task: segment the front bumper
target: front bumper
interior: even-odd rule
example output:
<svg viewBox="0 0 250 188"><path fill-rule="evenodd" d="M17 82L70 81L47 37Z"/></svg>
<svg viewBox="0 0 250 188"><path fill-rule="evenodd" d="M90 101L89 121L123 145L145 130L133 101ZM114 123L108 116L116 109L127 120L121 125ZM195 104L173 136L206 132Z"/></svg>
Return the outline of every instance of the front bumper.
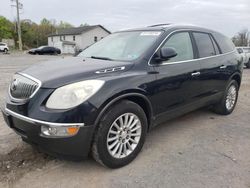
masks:
<svg viewBox="0 0 250 188"><path fill-rule="evenodd" d="M79 159L88 156L94 130L94 126L85 126L81 123L58 123L42 121L35 119L30 118L19 114L6 108L1 110L4 118L9 127L13 129L17 134L21 136L23 140L29 143L38 147L42 151L49 154L57 157L61 156L72 159ZM41 125L56 126L66 126L77 125L82 126L78 132L75 136L64 138L48 138L41 136Z"/></svg>

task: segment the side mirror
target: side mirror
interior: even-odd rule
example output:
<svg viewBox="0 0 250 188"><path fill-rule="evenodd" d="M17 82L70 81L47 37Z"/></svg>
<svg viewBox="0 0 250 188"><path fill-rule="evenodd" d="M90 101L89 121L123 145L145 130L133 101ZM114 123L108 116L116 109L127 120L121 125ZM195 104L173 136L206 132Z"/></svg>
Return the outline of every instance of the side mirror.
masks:
<svg viewBox="0 0 250 188"><path fill-rule="evenodd" d="M178 55L175 49L170 47L165 47L167 48L161 48L160 53L160 58L163 60L167 60L174 57Z"/></svg>

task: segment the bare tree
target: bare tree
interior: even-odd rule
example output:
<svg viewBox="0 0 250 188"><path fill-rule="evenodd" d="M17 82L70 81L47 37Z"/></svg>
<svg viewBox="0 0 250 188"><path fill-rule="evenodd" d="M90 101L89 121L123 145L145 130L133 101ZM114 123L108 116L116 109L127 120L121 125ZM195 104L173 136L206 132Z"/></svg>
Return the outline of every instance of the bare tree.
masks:
<svg viewBox="0 0 250 188"><path fill-rule="evenodd" d="M250 41L250 31L249 33L248 29L244 29L242 30L236 35L232 38L233 41L236 46L248 46Z"/></svg>

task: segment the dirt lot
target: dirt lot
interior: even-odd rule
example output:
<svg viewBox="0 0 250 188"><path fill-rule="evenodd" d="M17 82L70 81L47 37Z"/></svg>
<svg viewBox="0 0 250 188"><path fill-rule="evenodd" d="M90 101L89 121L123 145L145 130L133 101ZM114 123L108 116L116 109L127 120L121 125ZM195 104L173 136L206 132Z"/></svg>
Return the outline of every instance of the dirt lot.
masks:
<svg viewBox="0 0 250 188"><path fill-rule="evenodd" d="M219 116L205 109L196 111L157 127L149 133L144 148L138 157L129 165L120 169L114 170L107 169L99 165L91 159L86 160L82 162L74 162L59 160L38 152L27 144L22 142L20 138L9 128L5 124L0 114L0 187L80 187L144 187L199 188L203 187L216 188L226 188L230 187L235 188L250 188L250 70L245 68L238 104L233 114L229 116ZM33 56L21 54L7 55L0 54L0 99L4 100L7 87L13 73L30 65L46 60L64 57L60 56Z"/></svg>

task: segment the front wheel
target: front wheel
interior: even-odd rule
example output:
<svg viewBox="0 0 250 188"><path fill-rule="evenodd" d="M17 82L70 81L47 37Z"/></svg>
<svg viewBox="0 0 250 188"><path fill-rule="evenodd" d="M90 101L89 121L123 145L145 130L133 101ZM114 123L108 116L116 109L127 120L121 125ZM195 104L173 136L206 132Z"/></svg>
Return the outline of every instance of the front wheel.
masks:
<svg viewBox="0 0 250 188"><path fill-rule="evenodd" d="M6 53L8 53L8 49L5 48L4 51L4 53L8 54Z"/></svg>
<svg viewBox="0 0 250 188"><path fill-rule="evenodd" d="M101 120L97 131L95 135L94 142L92 148L92 154L95 160L101 164L110 168L118 168L126 165L132 161L138 154L142 148L146 137L147 127L147 119L145 114L142 108L138 105L132 101L124 100L110 108L104 115Z"/></svg>
<svg viewBox="0 0 250 188"><path fill-rule="evenodd" d="M228 85L224 93L224 95L220 102L214 106L213 111L219 114L226 115L231 114L233 111L236 105L238 97L238 93L239 87L238 83L234 80L232 80Z"/></svg>

